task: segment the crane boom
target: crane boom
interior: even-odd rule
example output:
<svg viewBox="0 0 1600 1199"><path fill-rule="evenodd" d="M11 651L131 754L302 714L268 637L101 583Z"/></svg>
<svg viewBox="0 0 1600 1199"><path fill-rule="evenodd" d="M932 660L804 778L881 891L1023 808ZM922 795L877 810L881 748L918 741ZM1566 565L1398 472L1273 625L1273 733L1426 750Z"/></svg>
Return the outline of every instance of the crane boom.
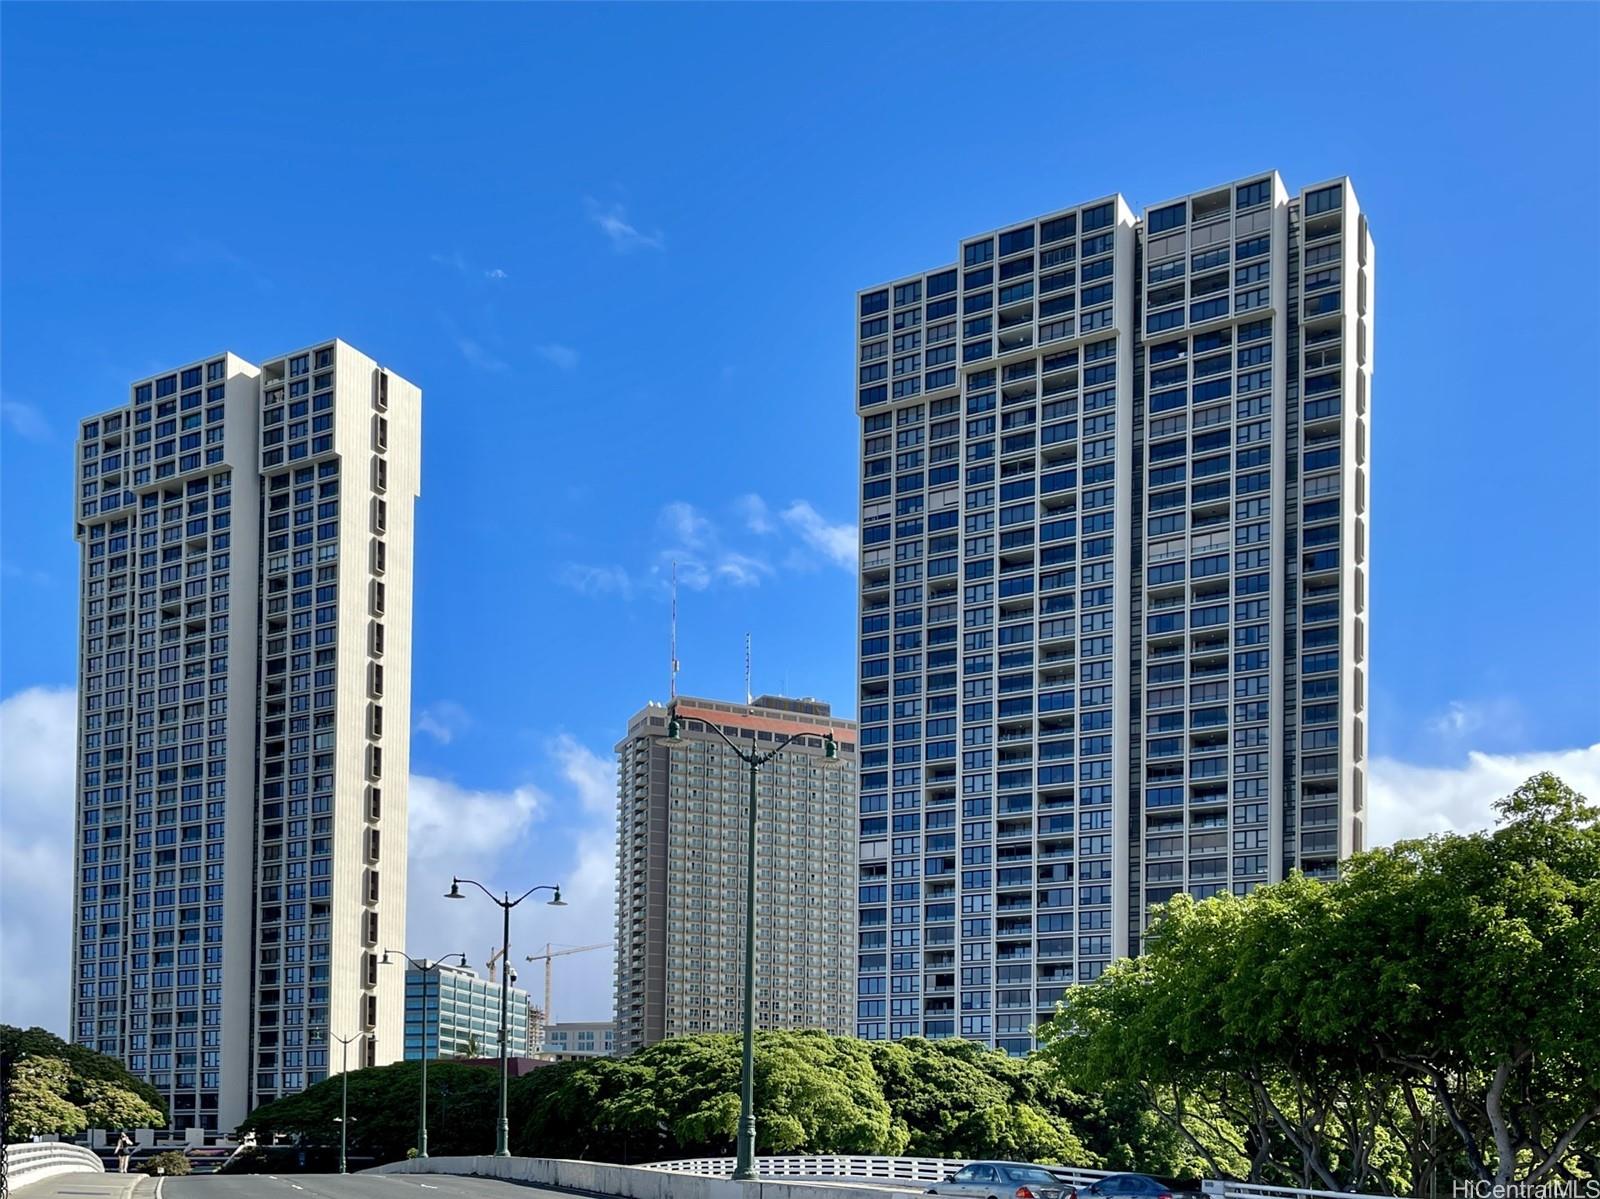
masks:
<svg viewBox="0 0 1600 1199"><path fill-rule="evenodd" d="M611 947L613 943L608 942L577 946L558 948L547 942L543 953L527 955L526 960L530 962L540 961L544 962L544 1020L546 1029L551 1022L552 972L552 959L556 957Z"/></svg>

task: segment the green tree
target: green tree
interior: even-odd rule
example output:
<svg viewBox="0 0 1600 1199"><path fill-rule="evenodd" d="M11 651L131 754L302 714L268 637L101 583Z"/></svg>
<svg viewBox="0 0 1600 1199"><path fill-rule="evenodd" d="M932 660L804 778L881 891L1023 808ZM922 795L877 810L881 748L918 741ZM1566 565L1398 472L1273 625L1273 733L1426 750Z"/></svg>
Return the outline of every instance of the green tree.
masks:
<svg viewBox="0 0 1600 1199"><path fill-rule="evenodd" d="M1600 811L1550 773L1535 775L1496 805L1501 825L1490 833L1429 838L1355 860L1348 874L1347 955L1340 961L1347 988L1363 973L1368 984L1346 1022L1361 1029L1408 1084L1420 1086L1457 1136L1469 1176L1482 1181L1534 1183L1579 1169L1592 1173L1600 1150L1600 952Z"/></svg>
<svg viewBox="0 0 1600 1199"><path fill-rule="evenodd" d="M872 1043L873 1060L897 1129L905 1130L905 1151L913 1155L952 1158L997 1158L1058 1163L1088 1168L1100 1163L1082 1142L1065 1111L1070 1107L1084 1108L1075 1095L1050 1091L1049 1080L1023 1062L965 1039L931 1041L914 1037L895 1043Z"/></svg>
<svg viewBox="0 0 1600 1199"><path fill-rule="evenodd" d="M158 1127L165 1123L165 1114L133 1090L108 1081L86 1080L83 1084L83 1095L88 1126L108 1131L126 1129Z"/></svg>
<svg viewBox="0 0 1600 1199"><path fill-rule="evenodd" d="M186 1154L177 1150L168 1150L152 1155L138 1167L140 1172L150 1175L183 1176L192 1173L192 1165Z"/></svg>
<svg viewBox="0 0 1600 1199"><path fill-rule="evenodd" d="M1280 1181L1300 1176L1328 1189L1406 1189L1459 1161L1467 1176L1483 1180L1535 1182L1593 1159L1600 1108L1600 1038L1594 1037L1596 995L1600 995L1600 831L1593 808L1552 776L1534 778L1500 804L1501 826L1493 832L1409 842L1355 857L1338 881L1324 885L1295 877L1241 899L1225 895L1198 904L1181 895L1164 909L1140 958L1116 964L1099 984L1073 988L1045 1033L1045 1059L1077 1086L1101 1079L1133 1091L1216 1171Z"/></svg>
<svg viewBox="0 0 1600 1199"><path fill-rule="evenodd" d="M31 1056L61 1059L68 1064L70 1072L67 1096L70 1101L81 1107L88 1105L87 1086L93 1082L107 1083L130 1092L154 1110L156 1118L126 1127L163 1127L167 1121L165 1101L160 1092L148 1083L134 1076L116 1059L65 1041L44 1029L36 1027L23 1029L0 1024L0 1055L16 1063Z"/></svg>
<svg viewBox="0 0 1600 1199"><path fill-rule="evenodd" d="M523 1119L518 1143L530 1152L628 1162L732 1152L739 1110L740 1042L734 1035L704 1035L667 1040L623 1059L595 1059L542 1069L520 1083L517 1109ZM904 1137L895 1130L865 1043L814 1031L759 1033L756 1046L757 1151L761 1153L831 1152L848 1153L898 1152Z"/></svg>
<svg viewBox="0 0 1600 1199"><path fill-rule="evenodd" d="M399 1160L416 1144L421 1080L420 1062L410 1061L349 1072L349 1152L383 1161ZM492 1153L497 1106L498 1071L494 1068L440 1060L429 1060L429 1150L440 1155ZM274 1134L295 1138L306 1145L335 1145L339 1140L342 1078L335 1075L301 1092L259 1107L239 1125L238 1132L255 1131L264 1144Z"/></svg>
<svg viewBox="0 0 1600 1199"><path fill-rule="evenodd" d="M82 1110L67 1098L72 1074L69 1064L61 1058L36 1056L23 1059L14 1067L6 1109L7 1120L6 1135L8 1142L22 1141L37 1135L74 1135L87 1129L87 1121Z"/></svg>

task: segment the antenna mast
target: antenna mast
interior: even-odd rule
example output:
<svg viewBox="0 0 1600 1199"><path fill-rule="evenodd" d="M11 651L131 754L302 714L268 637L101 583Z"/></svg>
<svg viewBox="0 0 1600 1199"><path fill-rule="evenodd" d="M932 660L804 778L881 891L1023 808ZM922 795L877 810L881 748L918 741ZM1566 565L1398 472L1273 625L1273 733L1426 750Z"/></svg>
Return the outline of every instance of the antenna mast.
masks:
<svg viewBox="0 0 1600 1199"><path fill-rule="evenodd" d="M671 566L671 615L669 657L669 703L676 703L676 679L679 668L679 663L676 654L677 589L676 584L676 563L674 559Z"/></svg>
<svg viewBox="0 0 1600 1199"><path fill-rule="evenodd" d="M751 706L753 702L753 694L751 688L751 634L747 632L745 642L745 672L746 694L746 707Z"/></svg>

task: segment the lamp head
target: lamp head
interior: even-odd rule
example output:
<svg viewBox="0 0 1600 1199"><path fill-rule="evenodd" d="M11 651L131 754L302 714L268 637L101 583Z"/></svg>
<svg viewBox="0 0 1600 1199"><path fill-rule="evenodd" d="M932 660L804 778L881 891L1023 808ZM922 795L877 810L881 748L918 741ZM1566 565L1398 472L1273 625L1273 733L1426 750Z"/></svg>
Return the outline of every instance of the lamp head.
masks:
<svg viewBox="0 0 1600 1199"><path fill-rule="evenodd" d="M379 964L385 966L391 964L391 961L389 951L384 950L381 957Z"/></svg>
<svg viewBox="0 0 1600 1199"><path fill-rule="evenodd" d="M669 714L669 718L667 726L667 739L675 742L682 740L682 726L674 708Z"/></svg>
<svg viewBox="0 0 1600 1199"><path fill-rule="evenodd" d="M447 899L460 899L464 898L459 889L459 880L453 877L451 889L444 897Z"/></svg>
<svg viewBox="0 0 1600 1199"><path fill-rule="evenodd" d="M563 907L568 905L562 900L559 885L554 890L553 898L549 902L549 906Z"/></svg>
<svg viewBox="0 0 1600 1199"><path fill-rule="evenodd" d="M824 752L825 760L832 761L837 759L839 755L839 751L838 742L830 730L824 737Z"/></svg>

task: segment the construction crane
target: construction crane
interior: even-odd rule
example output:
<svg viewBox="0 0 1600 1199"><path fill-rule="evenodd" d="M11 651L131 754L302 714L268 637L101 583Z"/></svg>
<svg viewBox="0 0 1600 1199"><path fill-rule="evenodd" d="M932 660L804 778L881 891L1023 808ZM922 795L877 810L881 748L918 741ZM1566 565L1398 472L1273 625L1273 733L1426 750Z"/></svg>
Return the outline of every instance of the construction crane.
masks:
<svg viewBox="0 0 1600 1199"><path fill-rule="evenodd" d="M552 974L551 961L554 957L596 950L611 947L613 943L608 942L580 946L556 948L550 943L546 944L544 952L540 954L527 955L526 960L530 962L540 961L544 962L544 1002L543 1015L546 1029L551 1022L551 1010Z"/></svg>

